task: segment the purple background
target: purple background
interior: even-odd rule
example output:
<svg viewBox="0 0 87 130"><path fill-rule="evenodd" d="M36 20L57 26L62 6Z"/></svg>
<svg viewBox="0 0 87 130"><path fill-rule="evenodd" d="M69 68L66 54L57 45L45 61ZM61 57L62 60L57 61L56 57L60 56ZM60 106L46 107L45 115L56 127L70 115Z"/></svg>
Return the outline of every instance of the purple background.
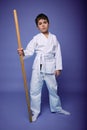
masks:
<svg viewBox="0 0 87 130"><path fill-rule="evenodd" d="M85 130L86 126L85 127L86 116L85 118L86 106L86 51L87 47L86 42L86 29L87 31L86 22L86 2L83 0L43 0L39 0L35 1L31 0L14 0L16 1L8 0L0 0L0 130L22 130L26 129L33 130L41 130L46 129L55 130L59 129L60 130ZM17 41L14 21L13 12L14 8L17 10L19 22L21 39L23 48L25 48L27 44L31 38L39 32L34 22L35 17L40 13L45 13L49 17L50 21L50 32L55 33L61 45L62 54L63 58L63 70L61 76L57 79L59 86L59 95L60 95L63 107L71 112L71 116L65 116L57 114L51 114L49 109L48 96L48 92L45 83L43 87L42 98L42 108L41 114L39 118L36 123L29 123L25 95L23 81L19 59L17 52ZM34 56L29 59L25 59L25 64L28 86L29 86L31 75L32 68L31 70Z"/></svg>

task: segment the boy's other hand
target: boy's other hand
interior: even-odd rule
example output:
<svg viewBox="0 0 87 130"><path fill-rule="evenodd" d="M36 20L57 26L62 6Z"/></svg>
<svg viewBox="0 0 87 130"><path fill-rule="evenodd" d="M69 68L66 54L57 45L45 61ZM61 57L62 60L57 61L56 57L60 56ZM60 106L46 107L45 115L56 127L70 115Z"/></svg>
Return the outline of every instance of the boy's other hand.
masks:
<svg viewBox="0 0 87 130"><path fill-rule="evenodd" d="M24 56L24 53L23 48L18 48L17 51L20 56L22 56L20 55Z"/></svg>
<svg viewBox="0 0 87 130"><path fill-rule="evenodd" d="M61 70L57 70L54 72L55 76L59 76L61 72Z"/></svg>

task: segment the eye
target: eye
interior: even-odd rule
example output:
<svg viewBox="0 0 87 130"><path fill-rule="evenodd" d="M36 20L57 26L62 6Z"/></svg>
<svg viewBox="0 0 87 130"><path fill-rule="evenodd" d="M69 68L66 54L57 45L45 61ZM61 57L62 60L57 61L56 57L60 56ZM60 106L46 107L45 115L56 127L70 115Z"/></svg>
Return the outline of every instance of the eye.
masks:
<svg viewBox="0 0 87 130"><path fill-rule="evenodd" d="M38 25L41 25L42 23L43 22L39 22Z"/></svg>

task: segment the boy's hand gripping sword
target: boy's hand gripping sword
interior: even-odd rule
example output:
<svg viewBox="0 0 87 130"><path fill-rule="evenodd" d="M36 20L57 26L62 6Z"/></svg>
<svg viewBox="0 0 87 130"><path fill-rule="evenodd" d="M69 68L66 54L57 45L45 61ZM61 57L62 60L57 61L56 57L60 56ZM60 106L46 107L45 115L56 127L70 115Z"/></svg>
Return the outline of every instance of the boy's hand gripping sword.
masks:
<svg viewBox="0 0 87 130"><path fill-rule="evenodd" d="M26 96L27 105L28 109L29 117L30 122L32 122L32 115L30 107L30 102L29 98L28 89L26 78L25 68L24 67L24 62L22 54L20 57L20 60L22 71L24 83L24 87ZM16 10L13 10L14 15L14 19L15 23L16 31L18 43L18 48L22 48L20 37L19 27L18 23L17 12Z"/></svg>

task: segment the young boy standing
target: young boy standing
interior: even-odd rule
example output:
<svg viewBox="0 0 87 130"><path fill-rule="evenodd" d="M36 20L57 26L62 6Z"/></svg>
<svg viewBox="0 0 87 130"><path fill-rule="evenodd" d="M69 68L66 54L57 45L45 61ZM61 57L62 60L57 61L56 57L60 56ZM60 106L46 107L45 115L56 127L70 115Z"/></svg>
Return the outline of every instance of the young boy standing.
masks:
<svg viewBox="0 0 87 130"><path fill-rule="evenodd" d="M41 92L44 80L46 84L49 92L49 98L50 108L51 112L56 112L67 115L69 115L71 114L63 109L62 108L61 103L58 95L57 94L57 84L56 77L54 76L59 76L61 72L62 68L62 59L60 45L55 35L51 33L48 31L49 27L49 21L48 17L44 14L39 14L36 18L35 20L37 28L39 29L40 33L34 36L33 38L28 44L25 50L22 49L24 48L18 49L18 51L19 55L23 55L24 57L31 56L34 54L35 51L36 55L33 65L32 70L32 74L30 86L30 90L31 108L33 116L32 117L32 121L36 121L36 120L40 113L41 103Z"/></svg>

